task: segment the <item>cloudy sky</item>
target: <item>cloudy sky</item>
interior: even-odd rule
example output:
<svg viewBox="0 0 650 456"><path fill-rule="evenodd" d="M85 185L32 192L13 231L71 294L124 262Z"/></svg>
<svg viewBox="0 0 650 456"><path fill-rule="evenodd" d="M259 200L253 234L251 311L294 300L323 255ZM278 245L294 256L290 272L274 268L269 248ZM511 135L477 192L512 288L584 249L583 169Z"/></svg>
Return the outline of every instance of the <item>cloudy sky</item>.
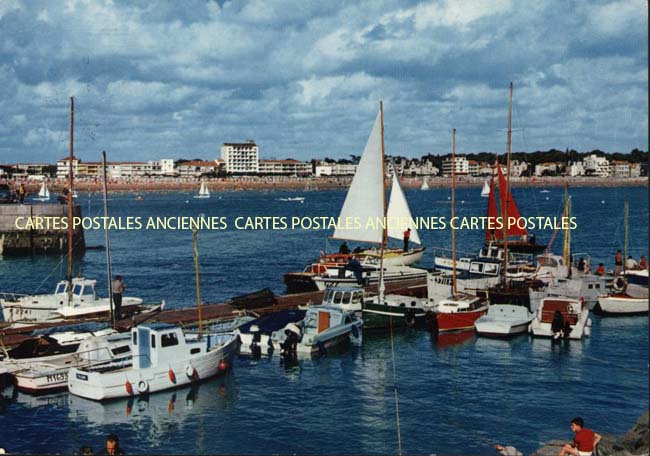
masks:
<svg viewBox="0 0 650 456"><path fill-rule="evenodd" d="M359 1L255 0L250 1L0 0L0 162L53 161L67 153L69 96L75 96L75 152L83 160L97 160L105 148L111 160L146 160L158 158L218 158L220 143L251 138L259 142L262 158L344 157L362 152L381 99L384 103L387 153L411 156L450 152L450 128L458 128L458 152L505 151L509 81L514 82L513 150L562 149L622 151L647 147L647 17L645 0L597 1L434 0L430 1L363 0Z"/></svg>

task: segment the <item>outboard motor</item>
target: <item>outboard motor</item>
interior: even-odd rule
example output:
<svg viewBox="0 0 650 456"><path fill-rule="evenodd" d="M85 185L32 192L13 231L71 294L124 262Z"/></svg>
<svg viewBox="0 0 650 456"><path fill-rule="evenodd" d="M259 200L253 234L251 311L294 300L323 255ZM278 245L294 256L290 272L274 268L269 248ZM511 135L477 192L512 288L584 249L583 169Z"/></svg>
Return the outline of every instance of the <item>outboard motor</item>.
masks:
<svg viewBox="0 0 650 456"><path fill-rule="evenodd" d="M251 356L254 358L258 358L261 357L261 349L260 345L261 339L261 333L257 325L253 325L249 328L252 335L252 341L250 345Z"/></svg>
<svg viewBox="0 0 650 456"><path fill-rule="evenodd" d="M295 355L297 351L297 345L302 339L302 333L299 327L293 323L289 323L285 328L285 340L281 344L281 355L285 356L290 355Z"/></svg>

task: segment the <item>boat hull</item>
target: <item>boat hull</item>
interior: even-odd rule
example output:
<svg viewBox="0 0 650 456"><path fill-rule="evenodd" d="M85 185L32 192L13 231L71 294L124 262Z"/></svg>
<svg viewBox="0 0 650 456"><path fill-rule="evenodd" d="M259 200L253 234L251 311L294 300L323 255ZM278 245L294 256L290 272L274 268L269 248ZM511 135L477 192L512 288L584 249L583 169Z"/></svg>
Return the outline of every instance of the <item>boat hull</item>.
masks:
<svg viewBox="0 0 650 456"><path fill-rule="evenodd" d="M625 295L607 295L598 298L598 305L596 310L600 313L606 315L648 315L650 306L648 298L635 298Z"/></svg>
<svg viewBox="0 0 650 456"><path fill-rule="evenodd" d="M436 313L436 324L438 332L461 331L473 330L475 325L476 320L485 314L487 307L483 307L474 311L451 313Z"/></svg>
<svg viewBox="0 0 650 456"><path fill-rule="evenodd" d="M401 307L375 303L364 303L362 310L362 317L365 329L384 329L392 327L396 328L401 327L420 327L426 324L428 313L425 309L413 307Z"/></svg>

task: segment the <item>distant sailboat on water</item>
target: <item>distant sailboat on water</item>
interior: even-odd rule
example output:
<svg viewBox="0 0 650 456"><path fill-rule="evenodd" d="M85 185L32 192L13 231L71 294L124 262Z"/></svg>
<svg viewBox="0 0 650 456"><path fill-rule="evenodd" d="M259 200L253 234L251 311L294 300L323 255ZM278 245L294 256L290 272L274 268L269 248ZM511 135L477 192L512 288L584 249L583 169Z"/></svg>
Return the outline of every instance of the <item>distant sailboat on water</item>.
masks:
<svg viewBox="0 0 650 456"><path fill-rule="evenodd" d="M50 199L50 193L45 182L43 182L39 191L38 196L39 197L34 198L35 200L40 201L49 201Z"/></svg>
<svg viewBox="0 0 650 456"><path fill-rule="evenodd" d="M210 193L204 181L203 183L202 181L201 186L198 195L195 195L194 198L201 199L205 199L210 198Z"/></svg>
<svg viewBox="0 0 650 456"><path fill-rule="evenodd" d="M490 193L490 186L486 180L484 183L481 193L481 197L489 197Z"/></svg>
<svg viewBox="0 0 650 456"><path fill-rule="evenodd" d="M420 190L429 190L430 188L427 182L426 178L424 178L422 184L420 188Z"/></svg>

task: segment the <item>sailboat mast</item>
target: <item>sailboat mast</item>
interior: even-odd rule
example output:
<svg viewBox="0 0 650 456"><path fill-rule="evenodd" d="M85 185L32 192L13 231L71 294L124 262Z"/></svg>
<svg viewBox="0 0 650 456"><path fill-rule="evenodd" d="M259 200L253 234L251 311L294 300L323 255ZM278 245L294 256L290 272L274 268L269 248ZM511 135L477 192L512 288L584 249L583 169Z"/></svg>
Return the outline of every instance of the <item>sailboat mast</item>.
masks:
<svg viewBox="0 0 650 456"><path fill-rule="evenodd" d="M506 181L506 198L507 200L503 206L503 214L505 230L504 237L504 279L507 275L508 263L508 206L510 203L511 194L510 193L510 168L511 164L510 162L511 146L512 124L512 109L513 87L512 82L510 83L508 120L507 143L507 153L506 166L507 170ZM507 287L507 280L506 285Z"/></svg>
<svg viewBox="0 0 650 456"><path fill-rule="evenodd" d="M627 232L628 218L630 214L630 202L629 202L626 197L625 202L625 239L623 242L623 273L624 275L626 271L627 257Z"/></svg>
<svg viewBox="0 0 650 456"><path fill-rule="evenodd" d="M564 231L564 235L563 254L565 264L569 266L569 276L571 273L571 268L570 237L571 235L569 227L567 223L567 227ZM569 183L565 182L565 203L564 216L567 220L570 216L570 199L568 189L568 184Z"/></svg>
<svg viewBox="0 0 650 456"><path fill-rule="evenodd" d="M198 233L195 228L193 231L193 242L194 252L195 272L196 285L197 297L198 320L199 336L199 340L201 340L203 332L202 319L202 305L200 291L199 263L198 250Z"/></svg>
<svg viewBox="0 0 650 456"><path fill-rule="evenodd" d="M108 286L109 306L111 327L115 328L116 324L116 317L114 310L112 287L112 267L110 253L109 231L107 227L105 227L105 244L106 250L107 272ZM106 152L102 150L102 163L103 185L103 200L104 216L107 221L108 219L107 188L107 181Z"/></svg>
<svg viewBox="0 0 650 456"><path fill-rule="evenodd" d="M67 194L68 224L68 253L67 270L68 292L68 305L71 305L72 301L72 293L73 255L73 179L73 161L74 115L74 97L70 97L70 121L69 144L68 178L69 190Z"/></svg>
<svg viewBox="0 0 650 456"><path fill-rule="evenodd" d="M379 304L383 303L384 299L385 284L384 283L384 270L383 266L384 260L384 253L387 236L387 222L386 217L387 213L386 204L386 184L385 161L384 131L383 112L383 101L380 100L380 105L381 145L382 186L383 210L383 228L382 241L380 251L380 265L379 288ZM397 172L393 178L397 179Z"/></svg>
<svg viewBox="0 0 650 456"><path fill-rule="evenodd" d="M456 131L455 127L452 131L452 185L451 208L451 219L453 224L455 216L455 198L456 178L455 165L456 167L455 156L455 137ZM452 233L452 267L453 271L452 284L452 294L454 298L457 296L456 257L456 231L454 227L451 227Z"/></svg>

